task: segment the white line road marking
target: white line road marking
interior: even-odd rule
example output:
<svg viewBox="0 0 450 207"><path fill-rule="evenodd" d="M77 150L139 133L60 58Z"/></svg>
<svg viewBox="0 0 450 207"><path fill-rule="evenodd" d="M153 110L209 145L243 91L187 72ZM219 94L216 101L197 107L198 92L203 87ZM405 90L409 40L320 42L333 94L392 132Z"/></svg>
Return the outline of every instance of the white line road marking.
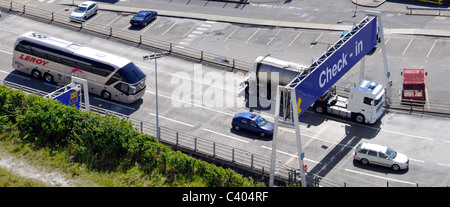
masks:
<svg viewBox="0 0 450 207"><path fill-rule="evenodd" d="M210 132L216 134L226 137L239 141L246 143L250 143L248 141L233 137L233 136L226 135L221 133L217 132L207 129L202 128L202 130Z"/></svg>
<svg viewBox="0 0 450 207"><path fill-rule="evenodd" d="M403 52L402 54L403 56L411 44L413 40L413 38L412 38L407 46Z"/></svg>
<svg viewBox="0 0 450 207"><path fill-rule="evenodd" d="M32 80L30 78L19 75L9 72L1 70L0 71L0 72L10 75L20 78L28 80Z"/></svg>
<svg viewBox="0 0 450 207"><path fill-rule="evenodd" d="M159 115L157 116L160 118L161 118L174 122L184 125L191 127L193 127L195 126L187 123L172 119ZM149 113L150 115L155 116L156 116L156 114L150 113Z"/></svg>
<svg viewBox="0 0 450 207"><path fill-rule="evenodd" d="M437 165L450 167L450 164L449 164L435 163L437 164Z"/></svg>
<svg viewBox="0 0 450 207"><path fill-rule="evenodd" d="M323 34L322 32L317 39L316 38L315 42L318 42L321 37ZM315 45L311 44L310 48L311 48Z"/></svg>
<svg viewBox="0 0 450 207"><path fill-rule="evenodd" d="M293 43L302 33L303 32L299 32L296 37L292 40L288 46L289 48Z"/></svg>
<svg viewBox="0 0 450 207"><path fill-rule="evenodd" d="M234 116L235 114L225 112L222 110L217 110L197 104L191 102L193 101L186 101L178 99L173 99L173 98L169 96L163 95L160 93L158 93L158 97L159 96L170 99L176 101L189 104L193 106L202 108L213 111L214 112L223 114L227 115ZM155 94L155 92L150 91L146 90L146 94L147 93Z"/></svg>
<svg viewBox="0 0 450 207"><path fill-rule="evenodd" d="M120 15L119 15L111 21L106 25L102 28L106 28L107 27L119 18L122 16Z"/></svg>
<svg viewBox="0 0 450 207"><path fill-rule="evenodd" d="M267 43L266 45L269 45L272 41L281 31L280 29L275 35L276 36L271 37L271 38Z"/></svg>
<svg viewBox="0 0 450 207"><path fill-rule="evenodd" d="M147 25L147 28L142 31L141 34L143 34L145 32L151 27L156 24L156 22L160 21L159 20L159 18L155 20L149 25Z"/></svg>
<svg viewBox="0 0 450 207"><path fill-rule="evenodd" d="M192 30L194 30L197 26L197 25L201 23L197 23L182 36L185 37L190 34Z"/></svg>
<svg viewBox="0 0 450 207"><path fill-rule="evenodd" d="M384 177L376 175L374 175L362 172L352 170L348 169L345 169L345 171L351 172L359 174L373 177L381 179L383 179L391 181L403 183L412 185L416 185L416 183L405 181L389 178Z"/></svg>
<svg viewBox="0 0 450 207"><path fill-rule="evenodd" d="M287 155L293 157L298 158L298 155L291 154L283 151L277 150L275 150L279 153ZM304 160L318 164L322 164L321 162L315 161L310 159L304 158ZM265 146L261 146L261 148L268 149L268 150L272 150L272 148L270 147Z"/></svg>
<svg viewBox="0 0 450 207"><path fill-rule="evenodd" d="M2 50L0 50L0 52L7 53L5 54L13 55L13 53L11 52L6 51Z"/></svg>
<svg viewBox="0 0 450 207"><path fill-rule="evenodd" d="M86 22L84 23L86 24L90 23L95 19L102 15L102 13L98 13L98 14L94 16L94 17L90 19Z"/></svg>
<svg viewBox="0 0 450 207"><path fill-rule="evenodd" d="M120 107L129 109L135 111L136 111L136 109L131 107L126 106L121 104L115 103L111 101L106 100L101 98L94 97L94 99L105 102L115 105Z"/></svg>
<svg viewBox="0 0 450 207"><path fill-rule="evenodd" d="M245 40L245 43L246 45L251 38L252 38L259 32L260 28L259 28L253 33L254 34L250 36L247 40L246 42Z"/></svg>
<svg viewBox="0 0 450 207"><path fill-rule="evenodd" d="M390 37L388 37L388 38L385 42L385 47L386 45L390 39ZM377 53L380 54L382 50L383 49L379 49L381 50Z"/></svg>
<svg viewBox="0 0 450 207"><path fill-rule="evenodd" d="M420 160L418 160L410 158L408 159L412 161L424 163L426 161Z"/></svg>
<svg viewBox="0 0 450 207"><path fill-rule="evenodd" d="M428 58L431 52L435 46L435 45L437 41L436 39L433 44L426 57Z"/></svg>
<svg viewBox="0 0 450 207"><path fill-rule="evenodd" d="M169 27L166 31L161 34L163 36L164 35L178 23L176 21L174 24Z"/></svg>

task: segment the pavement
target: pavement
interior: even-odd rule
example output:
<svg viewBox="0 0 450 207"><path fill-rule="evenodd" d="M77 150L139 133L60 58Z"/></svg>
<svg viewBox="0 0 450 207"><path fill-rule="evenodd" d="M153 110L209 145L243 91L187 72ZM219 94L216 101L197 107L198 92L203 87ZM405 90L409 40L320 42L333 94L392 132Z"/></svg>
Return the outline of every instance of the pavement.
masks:
<svg viewBox="0 0 450 207"><path fill-rule="evenodd" d="M260 19L241 17L237 17L220 15L216 15L199 13L165 10L157 9L158 15L170 17L185 18L214 21L222 22L246 24L250 25L279 27L323 30L334 31L342 31L351 29L354 25L336 24L328 24L304 22L281 21L277 20ZM450 37L450 30L424 29L416 28L418 29L388 28L384 28L384 33L387 34L420 35L427 36L446 37ZM148 8L138 7L121 6L107 3L99 3L99 10L104 10L108 11L136 13L141 10L152 10ZM369 7L375 7L380 5L387 0L351 0L356 4ZM59 2L59 4L73 6L78 5L84 1L63 0ZM229 0L232 1L246 2L248 1L234 0Z"/></svg>
<svg viewBox="0 0 450 207"><path fill-rule="evenodd" d="M352 0L353 3L359 6L370 7L377 7L386 2L386 0Z"/></svg>

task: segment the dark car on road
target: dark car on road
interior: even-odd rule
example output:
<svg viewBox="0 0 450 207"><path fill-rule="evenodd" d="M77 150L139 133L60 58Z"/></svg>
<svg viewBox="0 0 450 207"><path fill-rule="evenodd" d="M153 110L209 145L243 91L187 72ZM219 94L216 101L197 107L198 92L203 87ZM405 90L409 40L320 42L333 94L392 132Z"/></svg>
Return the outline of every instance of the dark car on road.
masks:
<svg viewBox="0 0 450 207"><path fill-rule="evenodd" d="M142 26L144 27L148 25L149 23L157 18L157 12L155 11L138 11L140 12L136 13L130 21L130 24L133 26Z"/></svg>
<svg viewBox="0 0 450 207"><path fill-rule="evenodd" d="M273 134L274 125L270 122L266 121L265 119L258 115L252 113L246 112L245 112L235 115L232 121L232 126L234 130L238 131L242 129L243 129L254 132L259 134L260 137L265 137L272 136Z"/></svg>

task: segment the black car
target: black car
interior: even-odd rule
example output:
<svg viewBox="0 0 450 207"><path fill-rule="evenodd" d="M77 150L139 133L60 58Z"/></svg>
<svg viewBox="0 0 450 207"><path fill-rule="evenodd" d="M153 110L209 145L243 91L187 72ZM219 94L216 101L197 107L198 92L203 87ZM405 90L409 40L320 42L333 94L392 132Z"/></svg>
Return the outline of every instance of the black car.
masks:
<svg viewBox="0 0 450 207"><path fill-rule="evenodd" d="M157 18L157 12L155 11L138 11L140 12L136 13L130 21L130 24L133 26L142 26L144 27L148 25L149 23Z"/></svg>

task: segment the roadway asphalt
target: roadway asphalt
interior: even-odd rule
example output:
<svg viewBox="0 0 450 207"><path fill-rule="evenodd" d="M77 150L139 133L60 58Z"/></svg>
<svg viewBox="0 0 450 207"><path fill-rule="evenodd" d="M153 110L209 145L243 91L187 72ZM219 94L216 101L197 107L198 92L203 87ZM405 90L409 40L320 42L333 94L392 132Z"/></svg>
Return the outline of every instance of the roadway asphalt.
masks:
<svg viewBox="0 0 450 207"><path fill-rule="evenodd" d="M310 29L334 31L343 31L352 28L352 25L336 24L330 24L316 23L292 21L277 20L254 18L220 15L201 13L190 12L170 10L158 9L158 15L172 17L196 19L243 24L252 25L277 27L294 28ZM385 34L421 35L427 36L446 37L450 37L450 30L417 28L384 28ZM141 7L125 6L107 3L99 3L99 9L103 10L119 12L128 12L135 13L141 10L152 10L147 7ZM61 0L58 4L67 5L77 5L84 1ZM373 1L369 0L361 1L358 2L359 5L373 5ZM379 6L383 1L379 1Z"/></svg>

